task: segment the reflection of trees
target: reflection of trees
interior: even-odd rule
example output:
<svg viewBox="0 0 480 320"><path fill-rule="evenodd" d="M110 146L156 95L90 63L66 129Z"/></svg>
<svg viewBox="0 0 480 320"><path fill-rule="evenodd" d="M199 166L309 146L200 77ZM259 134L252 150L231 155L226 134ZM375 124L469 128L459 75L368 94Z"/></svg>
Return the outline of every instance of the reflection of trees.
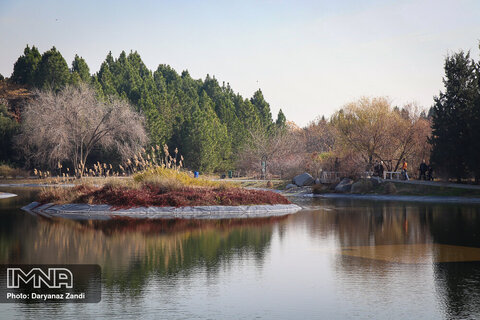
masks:
<svg viewBox="0 0 480 320"><path fill-rule="evenodd" d="M350 201L331 201L330 205L334 202L333 210L325 210L320 213L313 213L310 218L310 229L312 233L331 236L337 240L340 247L366 246L427 243L433 243L473 247L480 247L480 207L472 206L425 204L385 203ZM431 265L403 265L371 259L352 257L339 254L335 262L338 278L345 286L345 294L349 295L352 290L351 286L360 283L363 290L370 291L387 299L397 299L392 293L399 290L403 287L395 287L395 283L412 281L411 286L418 286L418 281L429 283ZM480 314L480 262L433 263L435 286L445 311L447 318L469 318L473 314ZM433 261L441 260L444 248L432 246ZM392 246L391 254L411 254L411 252L396 251Z"/></svg>
<svg viewBox="0 0 480 320"><path fill-rule="evenodd" d="M451 319L463 319L472 318L472 315L476 315L480 314L480 262L461 262L459 263L439 263L434 265L436 288L445 308L446 318Z"/></svg>
<svg viewBox="0 0 480 320"><path fill-rule="evenodd" d="M442 298L446 313L448 318L469 318L473 314L480 314L480 275L480 262L461 262L457 263L438 263L434 265L436 288ZM428 216L431 235L436 243L449 244L471 247L480 247L480 207L476 206L464 206L453 205L449 206L436 206L431 208Z"/></svg>
<svg viewBox="0 0 480 320"><path fill-rule="evenodd" d="M430 232L433 238L436 243L448 244L464 246L480 247L480 206L475 206L444 205L442 206L433 206L429 208L429 214L428 216L430 228Z"/></svg>
<svg viewBox="0 0 480 320"><path fill-rule="evenodd" d="M252 257L259 263L263 263L264 255L271 239L273 226L272 222L279 219L202 221L186 221L182 220L164 221L143 221L122 220L116 221L78 222L61 219L57 220L39 219L37 225L25 232L22 240L17 243L14 254L10 253L8 263L91 263L101 265L104 283L109 286L117 286L121 289L141 290L149 276L156 275L162 277L167 275L188 274L199 268L213 274L217 273L221 267L229 266L232 260L244 257Z"/></svg>
<svg viewBox="0 0 480 320"><path fill-rule="evenodd" d="M18 208L19 208L30 202L30 200L35 196L38 191L30 188L2 188L2 191L16 194L19 196L4 199L0 199L0 215L1 219L0 228L0 262L8 262L16 253L20 247L20 242L14 238L19 235L23 236L26 230L35 226L36 224L36 219L33 219Z"/></svg>
<svg viewBox="0 0 480 320"><path fill-rule="evenodd" d="M386 202L381 203L373 202L347 201L344 200L340 201L335 201L335 209L323 211L321 215L313 215L312 220L311 229L321 233L330 233L334 231L336 237L341 247L378 245L397 244L424 243L431 241L428 230L428 226L426 216L426 210L424 206L411 206L411 205Z"/></svg>

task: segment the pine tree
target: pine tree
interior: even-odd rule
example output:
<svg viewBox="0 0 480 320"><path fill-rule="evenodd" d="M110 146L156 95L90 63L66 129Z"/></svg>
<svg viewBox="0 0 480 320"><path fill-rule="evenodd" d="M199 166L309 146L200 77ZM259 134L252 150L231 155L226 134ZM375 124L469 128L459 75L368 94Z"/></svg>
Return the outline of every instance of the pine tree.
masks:
<svg viewBox="0 0 480 320"><path fill-rule="evenodd" d="M24 50L24 55L20 56L15 63L13 72L10 78L11 81L18 84L34 85L35 75L39 64L41 60L41 55L37 48L34 46L30 49L28 44Z"/></svg>
<svg viewBox="0 0 480 320"><path fill-rule="evenodd" d="M183 144L183 148L187 165L193 169L210 172L222 166L222 161L228 159L230 155L230 149L226 127L220 122L213 109L213 102L203 90L200 100L199 106L196 106L191 118L186 125L185 139Z"/></svg>
<svg viewBox="0 0 480 320"><path fill-rule="evenodd" d="M98 82L101 84L102 90L104 95L107 96L113 96L118 95L118 93L115 87L112 73L111 73L109 65L107 62L103 62L97 75Z"/></svg>
<svg viewBox="0 0 480 320"><path fill-rule="evenodd" d="M475 89L472 116L470 119L470 127L471 139L469 161L469 165L471 170L474 174L475 180L477 184L480 180L480 59L476 65L475 76Z"/></svg>
<svg viewBox="0 0 480 320"><path fill-rule="evenodd" d="M67 84L70 79L70 74L68 66L64 58L56 48L52 47L50 50L43 53L41 60L38 66L38 69L35 75L35 81L34 83L37 88L48 89L52 90L57 91L61 89Z"/></svg>
<svg viewBox="0 0 480 320"><path fill-rule="evenodd" d="M471 121L476 87L474 69L474 65L470 58L469 54L462 51L446 58L444 69L445 69L445 76L443 80L445 88L445 92L440 92L439 96L434 98L435 101L432 112L432 136L431 140L432 148L431 160L434 165L435 170L443 170L450 176L455 177L459 182L461 178L466 177L469 158L469 153L471 141Z"/></svg>
<svg viewBox="0 0 480 320"><path fill-rule="evenodd" d="M74 74L78 75L78 79L81 81L88 83L91 79L90 72L89 68L85 60L77 55L76 54L74 60L72 63L72 68L71 70L72 74L72 78L77 76L73 76Z"/></svg>
<svg viewBox="0 0 480 320"><path fill-rule="evenodd" d="M282 129L286 127L286 118L282 110L281 108L277 116L276 122L275 122L277 127Z"/></svg>
<svg viewBox="0 0 480 320"><path fill-rule="evenodd" d="M102 101L106 100L105 99L105 96L103 92L102 86L99 81L98 79L98 75L93 75L91 78L91 83L97 94L97 98Z"/></svg>
<svg viewBox="0 0 480 320"><path fill-rule="evenodd" d="M12 161L11 157L14 153L13 139L16 134L18 134L20 127L19 123L14 119L13 115L8 110L6 105L0 103L0 161Z"/></svg>
<svg viewBox="0 0 480 320"><path fill-rule="evenodd" d="M272 123L272 117L270 108L269 104L265 101L262 91L260 89L255 92L253 96L250 100L251 102L254 106L258 114L261 123L264 128L268 128Z"/></svg>

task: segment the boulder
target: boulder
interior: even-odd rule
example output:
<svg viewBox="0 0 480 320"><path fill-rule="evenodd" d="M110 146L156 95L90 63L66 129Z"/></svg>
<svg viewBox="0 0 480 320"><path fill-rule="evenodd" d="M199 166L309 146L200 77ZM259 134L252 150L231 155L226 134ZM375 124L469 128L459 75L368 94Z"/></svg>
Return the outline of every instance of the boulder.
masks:
<svg viewBox="0 0 480 320"><path fill-rule="evenodd" d="M397 191L394 183L390 182L389 182L384 185L384 193L387 194L395 194Z"/></svg>
<svg viewBox="0 0 480 320"><path fill-rule="evenodd" d="M285 188L285 189L289 189L297 187L295 184L287 184Z"/></svg>
<svg viewBox="0 0 480 320"><path fill-rule="evenodd" d="M307 173L303 173L294 177L292 180L293 184L294 184L300 187L313 185L315 181L311 175Z"/></svg>
<svg viewBox="0 0 480 320"><path fill-rule="evenodd" d="M373 184L371 180L369 179L362 179L352 184L351 189L351 193L366 193L372 190L373 188Z"/></svg>
<svg viewBox="0 0 480 320"><path fill-rule="evenodd" d="M350 192L352 184L353 184L353 180L348 178L343 178L345 179L341 180L339 184L335 187L335 191L338 192Z"/></svg>
<svg viewBox="0 0 480 320"><path fill-rule="evenodd" d="M383 182L381 178L379 177L372 177L368 180L372 182L373 186L373 187L377 187L379 185Z"/></svg>

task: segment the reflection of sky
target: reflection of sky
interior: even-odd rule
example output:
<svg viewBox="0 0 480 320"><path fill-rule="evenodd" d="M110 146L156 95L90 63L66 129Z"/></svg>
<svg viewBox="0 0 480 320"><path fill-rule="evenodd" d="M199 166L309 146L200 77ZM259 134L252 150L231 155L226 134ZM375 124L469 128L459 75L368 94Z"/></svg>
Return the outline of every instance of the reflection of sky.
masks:
<svg viewBox="0 0 480 320"><path fill-rule="evenodd" d="M96 72L110 49L116 58L122 50L138 50L148 67L155 70L159 63L170 64L179 72L187 68L194 78L204 78L207 73L215 75L219 80L228 82L244 96L249 97L260 86L271 105L275 116L281 107L288 118L303 126L314 117L323 114L328 115L346 103L361 96L389 95L397 105L416 100L422 107L430 107L442 86L444 57L450 52L473 49L473 55L477 57L480 3L472 0L344 1L253 1L94 1L26 0L22 1L2 0L0 6L0 72L5 76L10 76L15 61L27 44L37 45L42 52L55 45L63 54L70 65L76 52L85 58L92 71Z"/></svg>

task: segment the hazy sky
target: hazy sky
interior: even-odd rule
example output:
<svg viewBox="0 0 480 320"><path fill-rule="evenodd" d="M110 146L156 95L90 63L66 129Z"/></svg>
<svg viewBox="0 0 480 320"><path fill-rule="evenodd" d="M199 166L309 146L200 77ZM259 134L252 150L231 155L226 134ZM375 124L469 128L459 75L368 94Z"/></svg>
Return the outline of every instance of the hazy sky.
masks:
<svg viewBox="0 0 480 320"><path fill-rule="evenodd" d="M281 107L289 120L303 126L320 114L329 115L346 103L363 96L389 96L394 104L399 105L414 101L424 107L430 107L436 94L442 89L443 62L447 54L463 49L471 51L474 58L479 59L478 45L480 38L480 0L429 1L425 0L403 1L374 0L328 1L128 1L76 1L44 0L40 1L0 0L0 73L10 77L14 63L27 44L36 45L41 52L56 46L70 65L76 53L85 58L92 72L96 72L110 50L116 58L121 51L137 50L148 67L153 70L160 64L169 64L179 72L187 68L193 78L204 78L207 73L222 81L228 82L245 97L250 97L259 86L271 106L274 118Z"/></svg>

